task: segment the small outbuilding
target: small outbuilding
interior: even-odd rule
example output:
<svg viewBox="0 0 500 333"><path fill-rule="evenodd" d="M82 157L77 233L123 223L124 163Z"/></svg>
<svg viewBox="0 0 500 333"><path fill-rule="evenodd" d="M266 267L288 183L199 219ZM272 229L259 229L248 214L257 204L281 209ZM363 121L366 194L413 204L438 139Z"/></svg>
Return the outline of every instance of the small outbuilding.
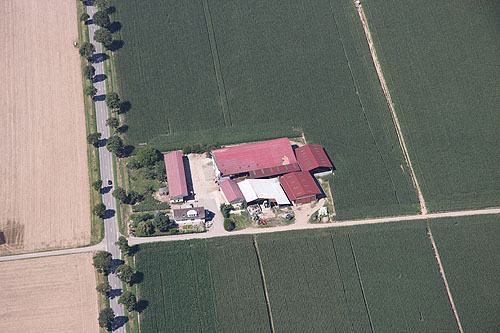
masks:
<svg viewBox="0 0 500 333"><path fill-rule="evenodd" d="M300 172L296 172L290 173L280 177L280 183L289 199L297 204L302 204L311 202L317 199L317 196L322 193L313 178L309 172L302 171Z"/></svg>
<svg viewBox="0 0 500 333"><path fill-rule="evenodd" d="M220 181L220 188L225 200L227 204L235 205L243 203L245 200L245 198L242 193L237 183L232 179L228 179L228 178Z"/></svg>
<svg viewBox="0 0 500 333"><path fill-rule="evenodd" d="M171 202L176 203L183 202L184 198L188 196L188 192L186 178L182 153L179 151L175 151L164 155L169 193Z"/></svg>
<svg viewBox="0 0 500 333"><path fill-rule="evenodd" d="M180 226L188 224L196 224L205 222L206 213L204 207L188 207L190 208L173 209L173 217L175 222Z"/></svg>

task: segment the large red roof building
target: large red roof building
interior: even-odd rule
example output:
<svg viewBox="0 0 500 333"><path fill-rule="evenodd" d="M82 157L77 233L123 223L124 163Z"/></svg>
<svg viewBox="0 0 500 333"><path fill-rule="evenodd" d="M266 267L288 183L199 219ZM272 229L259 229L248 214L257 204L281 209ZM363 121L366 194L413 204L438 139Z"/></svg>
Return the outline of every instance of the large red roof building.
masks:
<svg viewBox="0 0 500 333"><path fill-rule="evenodd" d="M164 159L166 168L167 179L169 190L170 202L181 202L185 199L183 198L188 196L188 192L185 172L182 153L179 151L175 151L164 155Z"/></svg>
<svg viewBox="0 0 500 333"><path fill-rule="evenodd" d="M328 171L332 170L333 166L321 145L311 144L306 144L306 145L296 148L295 151L296 158L300 167L302 171L313 171L313 173Z"/></svg>
<svg viewBox="0 0 500 333"><path fill-rule="evenodd" d="M319 195L322 193L310 173L306 171L299 172L290 173L280 177L280 183L289 199L294 202L298 204L302 204L311 202L317 199L317 195Z"/></svg>
<svg viewBox="0 0 500 333"><path fill-rule="evenodd" d="M238 175L247 175L251 178L265 178L296 171L300 171L296 158L288 138L277 139L240 145L213 150L212 154L216 171L218 177L230 177Z"/></svg>

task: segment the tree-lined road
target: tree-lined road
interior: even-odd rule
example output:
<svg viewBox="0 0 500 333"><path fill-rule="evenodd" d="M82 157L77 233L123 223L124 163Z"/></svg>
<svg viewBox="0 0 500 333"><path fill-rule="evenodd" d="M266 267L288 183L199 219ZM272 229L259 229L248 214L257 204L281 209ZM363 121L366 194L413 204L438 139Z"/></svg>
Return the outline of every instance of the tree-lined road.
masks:
<svg viewBox="0 0 500 333"><path fill-rule="evenodd" d="M112 194L114 187L113 160L112 153L108 151L105 145L106 141L110 136L110 128L105 124L109 116L109 112L105 101L106 91L105 79L93 84L97 89L95 100L95 106L97 126L97 130L101 135L101 143L99 149L99 162L101 178L104 186L107 190L102 195L102 199L107 209L104 221L105 237L101 243L106 251L111 253L114 262L121 259L121 254L120 250L115 244L120 234L118 226L118 222L116 214L116 201ZM124 324L118 327L124 320L124 306L118 303L118 297L116 296L110 299L110 305L115 314L116 318L113 328L113 332L125 332ZM96 51L96 55L103 55L103 50L102 45L94 40L94 34L100 28L93 23L88 26L91 43L95 46ZM98 56L94 56L93 63L96 77L102 77L105 75L103 62L105 58ZM122 281L112 272L108 277L109 282L113 290L122 290ZM92 4L87 7L87 13L91 18L97 12L97 8ZM108 185L108 180L112 180L112 185Z"/></svg>

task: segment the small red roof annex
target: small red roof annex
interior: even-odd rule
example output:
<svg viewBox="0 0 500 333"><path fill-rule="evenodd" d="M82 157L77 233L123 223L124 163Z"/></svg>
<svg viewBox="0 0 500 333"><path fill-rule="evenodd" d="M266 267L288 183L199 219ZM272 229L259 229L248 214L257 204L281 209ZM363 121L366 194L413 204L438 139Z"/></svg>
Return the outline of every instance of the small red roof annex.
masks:
<svg viewBox="0 0 500 333"><path fill-rule="evenodd" d="M328 168L332 169L333 167L321 145L311 144L307 144L296 149L295 150L295 154L299 165L302 171L308 171L313 170L320 167Z"/></svg>
<svg viewBox="0 0 500 333"><path fill-rule="evenodd" d="M288 197L292 201L294 201L301 198L308 197L315 195L321 194L321 190L317 187L316 183L310 173L306 171L302 171L300 172L293 172L280 177L280 183L285 191Z"/></svg>

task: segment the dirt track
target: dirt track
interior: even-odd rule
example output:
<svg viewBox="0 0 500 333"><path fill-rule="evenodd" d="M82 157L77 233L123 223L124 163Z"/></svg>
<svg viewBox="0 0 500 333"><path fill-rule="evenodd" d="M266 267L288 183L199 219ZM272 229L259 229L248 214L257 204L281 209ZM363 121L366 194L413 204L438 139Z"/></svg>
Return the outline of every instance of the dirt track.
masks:
<svg viewBox="0 0 500 333"><path fill-rule="evenodd" d="M85 333L98 331L98 316L95 271L92 266L91 253L25 260L13 262L0 263L0 295L0 331L5 333L12 332L80 332Z"/></svg>
<svg viewBox="0 0 500 333"><path fill-rule="evenodd" d="M79 55L72 42L78 40L76 1L54 0L49 3L35 0L2 0L0 4L0 46L0 153L2 160L0 166L0 227L10 221L14 221L23 226L23 236L18 251L31 251L43 248L72 246L90 243L90 216L85 125Z"/></svg>

